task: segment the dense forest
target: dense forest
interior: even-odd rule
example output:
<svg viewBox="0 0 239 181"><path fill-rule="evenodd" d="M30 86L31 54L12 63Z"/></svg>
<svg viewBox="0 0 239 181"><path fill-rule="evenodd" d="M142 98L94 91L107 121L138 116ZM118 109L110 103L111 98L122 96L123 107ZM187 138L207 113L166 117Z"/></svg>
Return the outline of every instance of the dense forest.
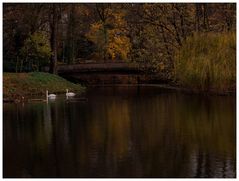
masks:
<svg viewBox="0 0 239 181"><path fill-rule="evenodd" d="M190 74L190 68L194 73L198 70L206 70L199 73L204 81L203 86L207 86L208 82L225 81L235 84L235 71L236 41L235 37L236 27L236 3L230 3L115 3L76 3L72 4L24 3L4 3L3 8L3 60L3 71L20 72L40 71L43 66L50 65L50 73L57 73L57 65L62 64L85 63L88 61L99 62L123 61L140 63L146 65L152 65L152 72L164 72L169 78L176 77L180 79L185 84L191 84L192 81L198 82L197 77ZM220 80L217 75L226 70L225 74L229 76L227 80ZM207 59L203 63L199 66L201 59ZM219 64L224 64L215 71ZM196 62L196 67L193 66L193 62ZM190 75L190 79L184 78ZM186 71L187 75L183 75Z"/></svg>

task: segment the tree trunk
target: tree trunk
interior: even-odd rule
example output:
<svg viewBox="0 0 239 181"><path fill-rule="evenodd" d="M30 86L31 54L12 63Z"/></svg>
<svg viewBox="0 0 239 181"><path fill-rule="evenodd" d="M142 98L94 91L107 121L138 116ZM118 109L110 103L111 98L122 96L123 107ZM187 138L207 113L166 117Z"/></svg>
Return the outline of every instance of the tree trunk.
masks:
<svg viewBox="0 0 239 181"><path fill-rule="evenodd" d="M105 25L105 21L104 23L104 44L103 55L104 63L106 59L107 45L107 30Z"/></svg>
<svg viewBox="0 0 239 181"><path fill-rule="evenodd" d="M196 3L195 6L196 11L195 16L195 29L198 33L200 30L200 14L201 4L200 3Z"/></svg>
<svg viewBox="0 0 239 181"><path fill-rule="evenodd" d="M22 72L23 64L23 59L21 59L20 68L20 72ZM29 57L26 57L26 61L27 63L27 58Z"/></svg>
<svg viewBox="0 0 239 181"><path fill-rule="evenodd" d="M170 67L171 65L173 69L174 68L174 64L173 61L172 56L169 49L167 39L165 35L165 32L162 26L161 28L160 26L162 34L165 48L166 48L167 53L170 63Z"/></svg>
<svg viewBox="0 0 239 181"><path fill-rule="evenodd" d="M233 16L231 12L233 12L233 4L227 4L225 5L226 11L225 9L226 13L225 12L226 19L227 31L231 31L233 23Z"/></svg>
<svg viewBox="0 0 239 181"><path fill-rule="evenodd" d="M18 67L19 59L17 55L16 60L16 65L15 70L17 74L18 71Z"/></svg>
<svg viewBox="0 0 239 181"><path fill-rule="evenodd" d="M206 3L204 3L203 6L203 17L204 29L207 30L208 30L209 26L208 19L208 8Z"/></svg>
<svg viewBox="0 0 239 181"><path fill-rule="evenodd" d="M103 53L103 57L104 63L107 58L107 43L108 45L107 38L107 29L106 25L107 19L108 14L107 9L109 6L109 4L96 4L96 9L97 13L103 24L103 37L104 35L103 39L104 37Z"/></svg>
<svg viewBox="0 0 239 181"><path fill-rule="evenodd" d="M50 64L49 73L56 74L57 74L57 9L56 4L53 4L52 7L50 27L51 27L51 37L50 39L52 52Z"/></svg>
<svg viewBox="0 0 239 181"><path fill-rule="evenodd" d="M73 3L71 6L68 14L69 14L68 26L67 29L68 27L67 34L67 62L68 64L72 64L74 62L75 58L75 42L74 38L75 34L75 6Z"/></svg>

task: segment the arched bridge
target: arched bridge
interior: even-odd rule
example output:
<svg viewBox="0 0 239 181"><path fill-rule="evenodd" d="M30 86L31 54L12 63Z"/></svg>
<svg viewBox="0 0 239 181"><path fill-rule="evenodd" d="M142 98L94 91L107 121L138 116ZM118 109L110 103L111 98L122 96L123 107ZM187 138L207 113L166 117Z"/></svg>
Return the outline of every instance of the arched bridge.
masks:
<svg viewBox="0 0 239 181"><path fill-rule="evenodd" d="M58 65L58 74L63 77L69 80L80 83L85 84L91 84L89 85L96 84L129 84L148 83L152 83L156 81L159 81L159 77L157 75L153 74L146 74L145 72L151 68L150 66L146 66L133 63L119 62L110 62L108 63L86 63L66 65ZM162 82L162 80L160 77L160 81Z"/></svg>
<svg viewBox="0 0 239 181"><path fill-rule="evenodd" d="M97 72L126 72L131 73L142 72L142 65L141 67L137 64L132 63L120 62L111 62L109 63L86 63L66 65L59 65L58 68L58 72L59 74L72 73Z"/></svg>

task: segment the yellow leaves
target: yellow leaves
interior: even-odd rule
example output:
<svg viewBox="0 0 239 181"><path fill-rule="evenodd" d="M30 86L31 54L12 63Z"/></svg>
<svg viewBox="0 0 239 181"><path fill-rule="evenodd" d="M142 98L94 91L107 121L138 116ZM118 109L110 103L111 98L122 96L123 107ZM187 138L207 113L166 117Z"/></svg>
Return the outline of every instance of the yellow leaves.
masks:
<svg viewBox="0 0 239 181"><path fill-rule="evenodd" d="M130 39L125 36L114 36L112 40L109 44L108 50L107 48L108 53L112 59L115 59L116 57L116 55L118 55L120 59L125 60L127 59L129 51L130 51L131 45L129 40Z"/></svg>
<svg viewBox="0 0 239 181"><path fill-rule="evenodd" d="M103 29L102 31L103 27L102 23L98 22L97 23L91 24L90 30L86 35L90 40L97 44L98 43L98 39L99 33L103 31Z"/></svg>
<svg viewBox="0 0 239 181"><path fill-rule="evenodd" d="M115 12L112 14L111 23L114 24L119 30L120 28L122 32L123 30L123 26L124 28L127 24L124 17L125 17L125 14L122 12Z"/></svg>
<svg viewBox="0 0 239 181"><path fill-rule="evenodd" d="M102 23L97 22L97 23L92 24L91 28L92 28L93 31L97 31L101 29L102 29L103 26Z"/></svg>
<svg viewBox="0 0 239 181"><path fill-rule="evenodd" d="M113 59L111 60L120 59L126 60L130 51L131 47L130 41L128 37L126 35L126 28L127 24L124 18L125 14L123 12L111 11L109 9L108 14L107 23L106 21L104 25L103 22L97 22L91 25L90 31L87 35L87 37L97 45L98 49L98 54L102 56L104 51L106 55L107 60L108 59Z"/></svg>
<svg viewBox="0 0 239 181"><path fill-rule="evenodd" d="M165 69L165 64L162 62L160 62L158 66L161 71Z"/></svg>
<svg viewBox="0 0 239 181"><path fill-rule="evenodd" d="M146 14L150 14L152 10L153 5L151 4L144 4L143 7L143 9Z"/></svg>
<svg viewBox="0 0 239 181"><path fill-rule="evenodd" d="M85 16L90 16L90 12L91 13L89 9L85 7L83 6L85 5L81 5L81 8L77 9L80 11L76 12L80 15Z"/></svg>

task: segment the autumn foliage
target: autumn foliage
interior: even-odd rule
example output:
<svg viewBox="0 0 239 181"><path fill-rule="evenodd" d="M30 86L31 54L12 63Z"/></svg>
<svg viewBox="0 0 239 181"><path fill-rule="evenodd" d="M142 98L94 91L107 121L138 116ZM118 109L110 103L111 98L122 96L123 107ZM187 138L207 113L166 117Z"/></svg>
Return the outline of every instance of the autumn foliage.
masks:
<svg viewBox="0 0 239 181"><path fill-rule="evenodd" d="M217 49L209 46L216 42L224 42L227 38L227 34L235 34L236 28L236 3L99 3L65 4L30 4L4 3L3 11L3 47L4 55L3 67L4 71L33 71L41 69L42 62L48 63L52 73L56 73L57 64L62 63L70 64L79 63L84 63L89 60L95 62L123 61L132 62L142 65L141 68L147 67L151 67L148 73L157 73L162 74L170 80L175 80L175 69L176 61L188 61L175 59L177 52L187 51L194 54L191 48L184 48L188 46L197 48L199 44L207 42L200 41L209 38L207 50L217 57ZM28 48L29 39L36 36L36 32L41 32L45 36L37 36L38 43L43 42L42 48L46 50L46 38L50 46L50 53L41 60L42 55L36 55L39 49ZM224 63L226 61L227 51L221 51L221 57L225 57ZM210 60L212 64L219 66L216 58ZM221 44L225 47L219 49L231 50L226 43ZM36 70L28 64L37 64ZM216 34L218 38L212 38L210 34ZM196 42L188 45L188 40ZM34 54L34 61L29 58ZM195 38L195 34L200 35L199 38ZM235 69L231 65L229 69ZM235 52L231 52L235 57ZM196 62L194 66L199 66Z"/></svg>

